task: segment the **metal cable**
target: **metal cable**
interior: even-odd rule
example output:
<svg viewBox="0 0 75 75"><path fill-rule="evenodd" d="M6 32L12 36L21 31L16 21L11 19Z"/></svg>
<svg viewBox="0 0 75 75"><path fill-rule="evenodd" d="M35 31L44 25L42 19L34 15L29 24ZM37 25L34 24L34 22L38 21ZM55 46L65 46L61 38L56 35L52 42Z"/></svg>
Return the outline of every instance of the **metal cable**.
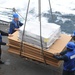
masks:
<svg viewBox="0 0 75 75"><path fill-rule="evenodd" d="M52 22L55 22L53 20L53 16L52 11L51 4L50 0L48 0L49 2L50 11L52 18Z"/></svg>
<svg viewBox="0 0 75 75"><path fill-rule="evenodd" d="M21 57L23 45L23 41L25 33L25 29L27 20L28 12L29 10L30 0L28 2L27 10L25 18L25 22L23 31L21 43L20 55Z"/></svg>
<svg viewBox="0 0 75 75"><path fill-rule="evenodd" d="M0 8L8 9L12 10L12 8L8 8L2 7L0 5Z"/></svg>
<svg viewBox="0 0 75 75"><path fill-rule="evenodd" d="M13 7L13 12L17 12L22 18L24 20L26 19L14 8Z"/></svg>
<svg viewBox="0 0 75 75"><path fill-rule="evenodd" d="M45 59L43 47L42 36L42 31L41 18L41 0L38 0L38 4L39 8L38 6L39 12L39 16L40 28L40 37L41 47L41 51L44 61L45 65L46 64L46 60Z"/></svg>
<svg viewBox="0 0 75 75"><path fill-rule="evenodd" d="M13 12L14 12L20 15L23 20L25 20L25 18L14 8L12 8Z"/></svg>
<svg viewBox="0 0 75 75"><path fill-rule="evenodd" d="M14 8L10 8L0 7L1 8L13 10L12 12L16 12L20 15L23 20L25 20L25 18Z"/></svg>

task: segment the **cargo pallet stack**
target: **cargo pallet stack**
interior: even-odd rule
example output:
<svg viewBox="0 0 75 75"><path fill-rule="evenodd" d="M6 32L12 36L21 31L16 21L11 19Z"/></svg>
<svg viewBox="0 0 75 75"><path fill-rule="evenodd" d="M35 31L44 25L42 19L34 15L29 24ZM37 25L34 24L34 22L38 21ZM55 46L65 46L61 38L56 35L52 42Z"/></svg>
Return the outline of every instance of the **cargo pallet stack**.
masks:
<svg viewBox="0 0 75 75"><path fill-rule="evenodd" d="M22 53L21 50L21 42L18 37L19 33L17 30L14 34L13 32L13 37L8 37L9 41L9 47L8 51L12 53L14 53L20 55L20 51L21 53L21 56L27 57L27 58L35 60L39 62L46 63L44 64L52 65L57 67L61 65L61 61L59 61L54 58L53 59L53 55L56 53L59 53L64 50L65 47L67 43L71 40L71 36L69 36L66 34L61 34L60 39L56 40L56 42L49 48L46 50L45 48L43 52L44 52L44 59L42 53L41 52L41 48L38 47L26 42L23 42L23 46ZM44 60L45 58L45 62Z"/></svg>

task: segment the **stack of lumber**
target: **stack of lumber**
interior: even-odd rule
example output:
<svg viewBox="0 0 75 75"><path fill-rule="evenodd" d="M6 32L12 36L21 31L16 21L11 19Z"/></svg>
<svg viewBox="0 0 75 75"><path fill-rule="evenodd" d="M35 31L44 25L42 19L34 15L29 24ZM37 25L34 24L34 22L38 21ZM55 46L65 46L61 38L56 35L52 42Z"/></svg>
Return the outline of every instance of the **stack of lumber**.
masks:
<svg viewBox="0 0 75 75"><path fill-rule="evenodd" d="M56 53L60 53L63 49L64 51L64 49L66 45L71 39L71 37L66 34L61 34L61 36L49 49L45 50L43 50L44 56L44 58L41 50L41 49L36 46L33 46L33 45L26 42L23 43L23 46L22 51L21 48L21 43L19 39L18 38L18 34L19 34L17 30L14 34L13 32L13 37L8 37L9 41L9 47L8 51L12 53L19 54L20 56L20 51L21 51L21 55L28 58L41 62L45 63L46 60L46 64L47 64L55 66L60 66L61 62L62 61L59 61L54 58L53 59L53 55ZM45 62L44 60L45 57Z"/></svg>

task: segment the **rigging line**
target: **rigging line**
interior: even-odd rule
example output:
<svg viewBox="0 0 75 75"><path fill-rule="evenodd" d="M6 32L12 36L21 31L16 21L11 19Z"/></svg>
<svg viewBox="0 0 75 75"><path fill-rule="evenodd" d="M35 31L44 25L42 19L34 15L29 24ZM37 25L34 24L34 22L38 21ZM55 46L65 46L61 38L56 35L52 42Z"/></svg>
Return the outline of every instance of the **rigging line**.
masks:
<svg viewBox="0 0 75 75"><path fill-rule="evenodd" d="M23 45L23 41L25 32L25 28L27 20L28 12L29 10L30 0L28 2L27 10L25 18L25 22L23 31L21 43L20 55L21 57Z"/></svg>
<svg viewBox="0 0 75 75"><path fill-rule="evenodd" d="M22 18L22 19L26 20L25 19L15 8L10 8L0 7L1 8L13 10L13 12L17 12Z"/></svg>
<svg viewBox="0 0 75 75"><path fill-rule="evenodd" d="M52 19L52 22L55 22L53 20L53 16L52 11L51 4L50 0L48 0L49 2L50 11Z"/></svg>
<svg viewBox="0 0 75 75"><path fill-rule="evenodd" d="M18 11L16 11L22 18L22 19L26 20L25 19Z"/></svg>
<svg viewBox="0 0 75 75"><path fill-rule="evenodd" d="M21 16L24 21L26 19L14 8L13 9L12 8L13 12L17 13L16 12Z"/></svg>
<svg viewBox="0 0 75 75"><path fill-rule="evenodd" d="M13 7L13 12L17 12L22 18L23 19L25 20L25 18L14 8Z"/></svg>
<svg viewBox="0 0 75 75"><path fill-rule="evenodd" d="M13 10L12 9L12 8L1 7L0 5L0 8L9 9Z"/></svg>
<svg viewBox="0 0 75 75"><path fill-rule="evenodd" d="M42 32L41 19L41 0L38 0L38 4L39 8L38 6L39 10L39 16L40 28L40 37L41 47L41 51L44 61L45 65L46 64L46 60L45 59L43 47L42 36Z"/></svg>

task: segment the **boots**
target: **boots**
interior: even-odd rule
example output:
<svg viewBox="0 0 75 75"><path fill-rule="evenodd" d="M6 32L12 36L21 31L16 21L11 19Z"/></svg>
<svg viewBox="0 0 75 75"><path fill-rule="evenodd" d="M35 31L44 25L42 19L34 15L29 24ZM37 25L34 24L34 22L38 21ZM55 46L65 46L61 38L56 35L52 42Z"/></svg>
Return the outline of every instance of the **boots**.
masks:
<svg viewBox="0 0 75 75"><path fill-rule="evenodd" d="M0 64L4 64L4 62L0 60Z"/></svg>
<svg viewBox="0 0 75 75"><path fill-rule="evenodd" d="M1 55L0 57L0 64L4 64L4 63L1 59Z"/></svg>

